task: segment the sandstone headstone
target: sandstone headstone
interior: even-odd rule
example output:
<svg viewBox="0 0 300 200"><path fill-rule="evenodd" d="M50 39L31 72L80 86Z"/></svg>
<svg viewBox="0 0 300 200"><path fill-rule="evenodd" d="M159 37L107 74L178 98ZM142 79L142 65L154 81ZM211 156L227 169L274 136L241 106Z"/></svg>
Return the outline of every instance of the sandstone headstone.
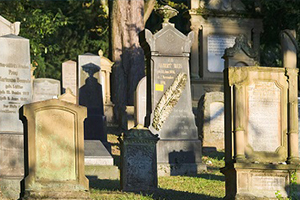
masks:
<svg viewBox="0 0 300 200"><path fill-rule="evenodd" d="M27 130L25 133L25 142L26 146L25 151L26 159L24 185L24 190L22 191L23 199L43 199L47 196L47 199L55 199L59 198L70 199L89 199L89 184L88 180L85 176L84 169L84 135L83 122L86 116L86 108L70 103L55 99L24 105L22 112L22 119Z"/></svg>
<svg viewBox="0 0 300 200"><path fill-rule="evenodd" d="M146 82L146 77L145 77L141 79L137 86L135 93L135 103L134 101L135 106L134 110L135 122L135 126L139 125L137 124L145 125L146 109L146 89L147 91Z"/></svg>
<svg viewBox="0 0 300 200"><path fill-rule="evenodd" d="M51 99L56 98L60 95L60 81L58 80L47 78L38 78L33 80L33 102L42 101Z"/></svg>
<svg viewBox="0 0 300 200"><path fill-rule="evenodd" d="M218 0L207 0L203 1L191 0L191 8L189 11L190 16L191 28L195 35L195 40L193 41L191 53L191 77L192 81L191 88L193 101L194 100L198 101L204 93L216 91L223 92L223 76L222 72L225 67L222 57L226 48L232 47L235 43L235 38L241 34L244 34L250 41L246 41L252 44L251 47L258 53L256 56L258 62L259 60L260 34L263 30L262 20L253 15L255 13L249 13L243 4L241 0L228 0L224 1ZM205 15L202 13L198 13L199 9L205 10Z"/></svg>
<svg viewBox="0 0 300 200"><path fill-rule="evenodd" d="M225 199L245 199L251 197L256 199L271 198L275 198L274 191L278 190L283 197L287 197L289 191L285 189L290 185L291 171L300 170L298 151L298 134L294 132L297 124L297 112L287 112L292 109L290 94L297 93L298 89L293 87L294 83L297 79L298 69L267 67L230 67L225 70L225 81L224 83L225 93L225 167L221 171L225 174L226 184L226 195ZM300 173L297 173L299 178Z"/></svg>
<svg viewBox="0 0 300 200"><path fill-rule="evenodd" d="M198 129L199 137L202 138L203 143L203 147L212 147L218 150L224 150L224 92L210 92L205 94L199 101L197 121L198 123Z"/></svg>
<svg viewBox="0 0 300 200"><path fill-rule="evenodd" d="M69 88L75 96L77 96L77 64L75 61L69 60L67 61L62 63L62 84L63 92L64 94L68 87Z"/></svg>
<svg viewBox="0 0 300 200"><path fill-rule="evenodd" d="M159 139L157 135L153 135L148 129L143 127L142 125L139 125L134 128L123 134L119 138L120 143L121 147L121 189L124 191L149 191L153 190L157 188L158 181L157 176L157 167L156 144Z"/></svg>
<svg viewBox="0 0 300 200"><path fill-rule="evenodd" d="M29 40L15 35L9 34L11 35L0 36L0 95L1 93L0 102L0 185L2 193L7 196L5 197L16 199L20 190L20 181L22 178L24 173L23 132L23 127L22 123L19 119L19 109L23 104L30 103L32 99L31 86L31 74Z"/></svg>
<svg viewBox="0 0 300 200"><path fill-rule="evenodd" d="M65 101L71 103L76 104L76 96L74 96L70 88L67 88L65 92L65 93L58 97L59 100Z"/></svg>
<svg viewBox="0 0 300 200"><path fill-rule="evenodd" d="M151 54L149 59L151 59L151 66L147 66L151 73L148 73L151 80L150 86L147 84L148 89L147 93L151 94L151 99L146 100L151 104L151 119L149 128L152 133L159 134L160 140L157 145L158 163L158 175L194 174L206 168L202 163L201 156L202 158L201 142L198 137L197 130L195 123L195 117L192 112L190 86L189 63L189 54L193 38L192 32L186 36L176 29L173 24L165 21L162 29L153 35L149 30L145 30L146 41L150 47ZM166 13L172 15L169 11L173 12L171 8L162 9L162 13Z"/></svg>
<svg viewBox="0 0 300 200"><path fill-rule="evenodd" d="M11 34L18 35L20 30L20 22L16 22L12 23L7 20L1 16L0 17L0 36Z"/></svg>

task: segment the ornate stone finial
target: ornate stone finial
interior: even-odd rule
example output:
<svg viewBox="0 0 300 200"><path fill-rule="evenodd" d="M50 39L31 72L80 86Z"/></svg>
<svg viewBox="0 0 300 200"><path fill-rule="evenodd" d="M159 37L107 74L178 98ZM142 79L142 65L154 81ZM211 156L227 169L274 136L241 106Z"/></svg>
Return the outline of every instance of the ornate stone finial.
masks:
<svg viewBox="0 0 300 200"><path fill-rule="evenodd" d="M175 9L167 5L166 5L162 7L161 7L158 9L156 9L157 14L163 18L164 22L164 23L168 23L169 22L169 18L170 19L178 14L179 12Z"/></svg>
<svg viewBox="0 0 300 200"><path fill-rule="evenodd" d="M101 57L103 57L103 51L101 49L98 51L98 55Z"/></svg>

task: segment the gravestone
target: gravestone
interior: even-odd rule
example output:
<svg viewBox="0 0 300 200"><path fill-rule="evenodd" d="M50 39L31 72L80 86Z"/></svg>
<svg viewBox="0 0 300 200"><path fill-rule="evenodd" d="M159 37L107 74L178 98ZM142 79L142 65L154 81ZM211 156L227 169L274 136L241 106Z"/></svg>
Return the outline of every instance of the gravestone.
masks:
<svg viewBox="0 0 300 200"><path fill-rule="evenodd" d="M31 101L35 102L47 100L51 99L56 98L60 95L60 81L58 80L47 78L38 78L33 80L33 100Z"/></svg>
<svg viewBox="0 0 300 200"><path fill-rule="evenodd" d="M103 56L103 54L102 50L99 51L101 71L100 73L101 75L101 81L103 92L104 111L104 115L106 116L107 122L112 123L113 121L113 109L114 105L111 101L111 94L110 79L112 70L112 66L114 63L112 62L107 58Z"/></svg>
<svg viewBox="0 0 300 200"><path fill-rule="evenodd" d="M153 134L159 134L160 140L157 145L158 167L158 176L167 175L194 174L207 168L201 161L202 153L202 144L198 137L197 130L195 123L195 117L192 112L190 86L189 63L189 55L190 49L193 39L193 32L190 33L186 36L176 29L173 24L169 23L166 18L162 29L153 35L149 30L145 29L145 37L151 52L147 52L147 47L143 46L151 61L151 66L147 66L149 70L148 74L150 82L147 86L147 93L152 95L146 102L151 105L151 113L149 129ZM161 11L169 16L174 16L175 12L171 7L164 7Z"/></svg>
<svg viewBox="0 0 300 200"><path fill-rule="evenodd" d="M121 189L124 191L138 191L136 192L145 191L149 192L157 189L158 182L157 175L157 163L156 144L159 139L157 135L153 135L149 130L141 125L139 125L131 129L127 132L122 134L119 138L121 149Z"/></svg>
<svg viewBox="0 0 300 200"><path fill-rule="evenodd" d="M63 92L64 94L68 87L69 88L75 96L77 96L77 64L75 61L69 60L67 61L62 63L62 84Z"/></svg>
<svg viewBox="0 0 300 200"><path fill-rule="evenodd" d="M20 22L16 22L12 23L7 20L1 16L0 17L0 36L11 34L18 35L20 30Z"/></svg>
<svg viewBox="0 0 300 200"><path fill-rule="evenodd" d="M70 103L56 99L39 102L24 105L22 111L22 119L24 124L27 128L24 136L25 140L25 153L26 161L25 170L26 174L23 180L24 187L22 193L22 199L82 199L89 199L89 182L84 173L84 135L83 122L87 113L86 108Z"/></svg>
<svg viewBox="0 0 300 200"><path fill-rule="evenodd" d="M202 138L203 144L203 151L205 151L205 147L208 150L212 148L219 150L224 150L224 92L209 92L204 94L199 102L198 109L198 117L197 115L198 129L199 137Z"/></svg>
<svg viewBox="0 0 300 200"><path fill-rule="evenodd" d="M5 197L14 199L18 198L18 194L20 191L20 181L24 174L23 127L22 123L19 119L19 109L23 104L30 103L32 99L31 88L31 76L30 72L31 68L30 63L30 51L29 40L12 34L0 36L0 95L0 166L0 189Z"/></svg>
<svg viewBox="0 0 300 200"><path fill-rule="evenodd" d="M298 69L294 68L256 67L230 67L224 70L225 106L225 166L221 171L225 174L226 186L226 195L225 199L242 199L253 198L258 199L275 198L275 191L278 190L283 197L287 197L291 176L291 171L300 169L298 151L298 130L297 119L298 112L291 106L292 96L297 93L297 88L294 87L297 80ZM296 175L300 177L299 170ZM291 112L287 112L289 108Z"/></svg>
<svg viewBox="0 0 300 200"><path fill-rule="evenodd" d="M135 126L139 125L137 124L145 125L146 109L146 89L147 91L146 82L146 77L145 77L141 79L137 86L135 93L135 100L134 104L135 106L134 110Z"/></svg>
<svg viewBox="0 0 300 200"><path fill-rule="evenodd" d="M189 13L190 15L191 28L195 35L195 40L193 41L191 53L191 73L192 85L191 83L192 99L198 101L204 93L216 91L223 92L223 76L222 72L225 67L222 57L226 48L232 47L235 43L235 39L238 35L243 34L249 39L253 49L258 53L255 58L259 61L260 34L263 30L262 20L257 17L257 13L253 12L253 13L248 12L245 6L240 0L228 0L224 1L216 0L207 0L203 1L195 0L191 0ZM204 12L199 12L200 10Z"/></svg>

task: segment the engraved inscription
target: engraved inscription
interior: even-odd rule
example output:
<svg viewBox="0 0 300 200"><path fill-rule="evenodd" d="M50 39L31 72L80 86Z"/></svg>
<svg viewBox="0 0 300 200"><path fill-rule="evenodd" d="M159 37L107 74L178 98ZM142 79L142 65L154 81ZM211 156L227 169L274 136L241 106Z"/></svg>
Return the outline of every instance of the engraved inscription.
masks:
<svg viewBox="0 0 300 200"><path fill-rule="evenodd" d="M252 176L252 185L253 189L258 190L275 190L273 191L280 190L284 190L286 183L285 177L283 176L267 176L259 175L256 175Z"/></svg>
<svg viewBox="0 0 300 200"><path fill-rule="evenodd" d="M210 128L210 132L212 133L216 133L215 137L218 137L214 139L222 139L224 138L223 133L224 135L224 104L221 102L214 102L210 104L210 124L209 122Z"/></svg>
<svg viewBox="0 0 300 200"><path fill-rule="evenodd" d="M76 97L77 93L76 84L77 78L76 80L77 75L76 70L76 62L72 61L68 61L64 63L63 62L62 71L63 80L62 78L63 84L63 88L65 89L70 88L72 92Z"/></svg>
<svg viewBox="0 0 300 200"><path fill-rule="evenodd" d="M221 58L224 54L225 49L231 47L235 44L235 36L215 35L211 35L207 37L208 43L208 70L211 72L222 72L224 68L224 60Z"/></svg>
<svg viewBox="0 0 300 200"><path fill-rule="evenodd" d="M52 83L49 81L35 81L34 79L33 86L33 102L42 101L44 100L53 99L53 97L57 97L59 95L60 91L60 86L59 82L57 83Z"/></svg>
<svg viewBox="0 0 300 200"><path fill-rule="evenodd" d="M255 151L259 151L274 152L280 145L280 132L281 134L280 125L280 118L281 114L280 107L280 89L276 86L274 82L260 82L255 84L248 86L248 118L249 116L248 125L248 139L249 143L254 150Z"/></svg>

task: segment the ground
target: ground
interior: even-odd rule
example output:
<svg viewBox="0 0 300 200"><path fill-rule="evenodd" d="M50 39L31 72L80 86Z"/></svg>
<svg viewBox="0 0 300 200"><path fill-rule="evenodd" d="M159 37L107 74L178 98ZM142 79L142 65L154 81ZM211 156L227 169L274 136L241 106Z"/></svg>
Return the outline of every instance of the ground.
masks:
<svg viewBox="0 0 300 200"><path fill-rule="evenodd" d="M205 200L222 199L225 195L225 176L219 172L219 168L224 166L224 152L211 152L203 154L203 162L207 164L208 169L207 172L193 176L183 176L161 177L159 179L159 187L154 193L144 194L128 193L120 191L120 184L119 180L90 180L90 188L91 198L97 200L154 200L195 200ZM119 156L120 154L119 143L117 139L120 132L116 127L109 127L108 139L112 146L112 153L118 165L119 161Z"/></svg>

